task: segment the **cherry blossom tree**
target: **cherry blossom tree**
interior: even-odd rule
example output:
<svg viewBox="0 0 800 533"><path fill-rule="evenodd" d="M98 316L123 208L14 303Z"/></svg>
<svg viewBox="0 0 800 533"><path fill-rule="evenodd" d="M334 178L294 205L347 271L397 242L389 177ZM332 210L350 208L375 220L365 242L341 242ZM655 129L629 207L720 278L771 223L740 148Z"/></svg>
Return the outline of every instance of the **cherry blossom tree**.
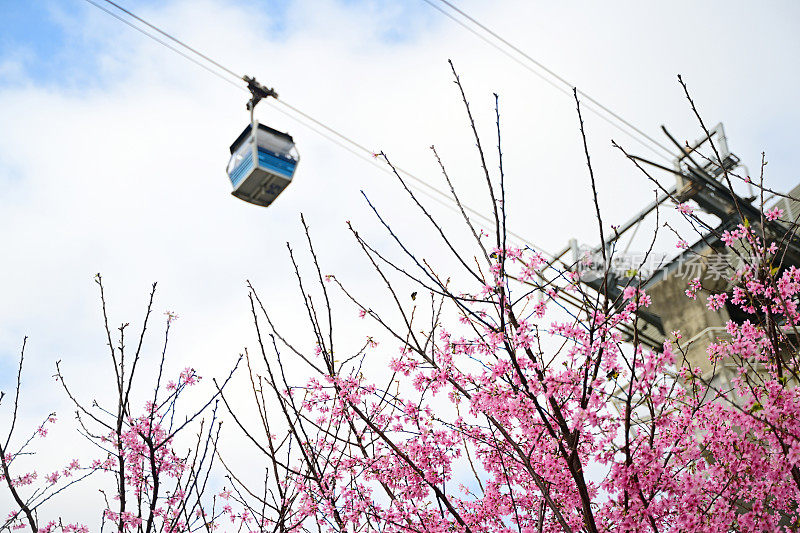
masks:
<svg viewBox="0 0 800 533"><path fill-rule="evenodd" d="M708 346L712 375L687 362L688 343L677 330L654 345L641 338L641 324L653 302L635 271L619 295L611 291L608 266L599 286L586 287L575 264L514 243L509 233L498 99L495 95L498 168L492 172L462 84L453 70L476 146L494 222L488 232L470 217L435 149L431 148L463 219L462 228L442 226L382 154L454 268L440 268L414 250L419 243L406 243L367 196L377 222L396 248L390 253L373 245L348 221L352 242L386 293L362 297L336 275L324 273L304 218L308 261L288 248L308 326L307 338L290 338L252 285L247 284L257 345L243 354L253 405L246 405L226 387L234 372L218 383L207 403L178 416L179 399L199 378L191 368L169 382L159 373L144 407L131 406L130 394L152 305L152 293L136 350L129 356L124 342L127 325L120 326L116 342L104 319L119 401L111 408L85 405L58 367L58 377L75 406L82 435L100 451L91 466L67 459L63 469L45 476L16 466L56 418L52 414L22 442L14 440L16 413L0 453L3 480L16 504L1 527L45 531L89 531L85 525L39 519L46 503L80 479L109 475L115 480L100 514L103 528L121 531L384 531L388 532L737 531L799 530L800 526L800 408L798 342L800 270L785 262L785 251L795 245L796 221L787 222L779 209L765 210L763 170L756 186L762 194L760 221L742 216L738 228L716 235L738 260L730 266L730 292L715 291L699 278L687 280L685 298L705 299L711 312L732 305L743 318L726 323L727 336ZM248 464L268 466L243 471L232 461L221 461L230 452L219 438L219 420L226 416L249 442ZM600 241L607 241L579 101L575 98ZM702 236L714 231L689 205L673 196L677 212ZM334 327L348 311L374 332L355 346L353 329ZM219 494L205 494L217 457L230 486ZM191 429L198 438L190 454L176 452L176 436ZM733 196L733 181L754 181L725 170L723 178ZM615 249L602 247L603 265L611 265ZM659 186L635 158L619 150ZM174 317L168 315L163 352ZM731 379L714 379L725 368ZM19 385L12 410L18 409ZM679 248L687 241L676 234Z"/></svg>
<svg viewBox="0 0 800 533"><path fill-rule="evenodd" d="M26 338L20 356L12 418L6 440L0 444L1 480L10 491L15 508L1 518L0 530L23 529L43 533L56 531L86 533L97 528L78 523L65 522L59 517L47 518L47 504L78 483L95 482L104 497L104 504L96 506L101 530L154 532L175 532L209 528L230 512L216 494L205 498L205 491L215 458L215 444L221 427L217 414L218 394L214 394L204 405L187 410L181 408L181 400L187 389L198 383L201 378L192 368L185 368L175 380L168 380L163 374L170 328L177 315L168 311L160 363L150 399L142 406L131 405L132 392L138 387L143 343L152 311L156 287L153 283L141 329L133 353L127 348L125 335L131 324L124 323L118 327L115 340L110 327L102 278L98 273L95 279L99 289L110 359L113 364L116 404L106 407L93 398L90 405L85 396L95 393L79 387L80 393L69 384L60 362L56 363L56 378L74 407L78 430L93 458L89 464L82 464L78 458L69 458L61 469L45 474L34 469L26 470L28 456L35 455L37 440L47 438L49 425L56 423L56 413L51 413L35 431L14 448ZM176 437L190 431L196 432L196 441L183 456L176 450ZM221 391L233 375L236 367L218 387Z"/></svg>

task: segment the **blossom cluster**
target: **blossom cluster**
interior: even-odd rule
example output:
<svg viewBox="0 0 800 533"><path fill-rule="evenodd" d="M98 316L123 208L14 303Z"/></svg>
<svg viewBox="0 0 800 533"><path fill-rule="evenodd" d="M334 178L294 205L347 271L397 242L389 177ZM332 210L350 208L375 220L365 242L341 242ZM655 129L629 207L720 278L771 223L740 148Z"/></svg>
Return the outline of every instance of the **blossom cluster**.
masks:
<svg viewBox="0 0 800 533"><path fill-rule="evenodd" d="M488 277L474 293L460 293L460 327L436 326L426 347L407 341L389 363L395 382L409 384L406 389L379 387L356 371L308 381L301 410L320 430L302 444L307 457L326 457L324 471L307 470L301 459L292 482L300 497L295 525L312 521L325 531L376 529L387 531L678 531L771 531L800 517L800 390L792 385L800 366L775 348L785 328L799 324L800 269L772 267L776 246L764 243L744 224L723 237L733 253L750 246L746 262L730 277L731 291L705 294L708 310L722 313L730 303L752 318L739 323L727 322L728 339L710 344L707 357L717 366L737 369L726 390L712 384L699 369L687 365L681 332L677 331L658 349L626 344L624 336L652 303L649 295L634 285L625 288L616 303L588 308L586 319L545 323L546 311L568 293L547 288L512 301L512 281L535 282L546 262L540 255L517 249L493 249ZM541 351L543 333L561 342L564 349L548 357ZM700 276L691 280L685 296L693 300L705 292Z"/></svg>

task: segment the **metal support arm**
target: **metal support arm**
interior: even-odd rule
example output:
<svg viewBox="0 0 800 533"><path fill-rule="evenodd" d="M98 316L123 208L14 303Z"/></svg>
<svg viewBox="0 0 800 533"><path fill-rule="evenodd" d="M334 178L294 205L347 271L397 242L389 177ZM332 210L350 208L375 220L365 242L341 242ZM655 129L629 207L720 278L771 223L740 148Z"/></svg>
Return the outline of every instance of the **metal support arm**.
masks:
<svg viewBox="0 0 800 533"><path fill-rule="evenodd" d="M251 116L251 121L252 123L255 106L263 99L271 97L278 99L278 94L272 88L268 88L259 83L255 78L246 75L241 78L247 83L247 87L252 96L247 104L247 108L250 112Z"/></svg>

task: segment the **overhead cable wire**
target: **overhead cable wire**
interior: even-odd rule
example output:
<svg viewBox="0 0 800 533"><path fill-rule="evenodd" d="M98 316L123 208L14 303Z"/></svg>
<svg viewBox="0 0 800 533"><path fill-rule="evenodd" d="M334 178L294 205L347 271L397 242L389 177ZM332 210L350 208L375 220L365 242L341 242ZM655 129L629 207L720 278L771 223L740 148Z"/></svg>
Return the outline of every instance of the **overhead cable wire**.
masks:
<svg viewBox="0 0 800 533"><path fill-rule="evenodd" d="M494 48L499 51L565 94L570 94L573 86L579 95L620 123L651 143L653 146L649 146L641 139L590 106L587 106L592 112L661 157L670 161L674 156L673 152L667 147L582 90L557 73L516 46L447 0L438 0L488 34L561 83L560 86L503 48L437 5L434 0L422 0L435 9ZM661 149L667 156L654 149L653 145Z"/></svg>
<svg viewBox="0 0 800 533"><path fill-rule="evenodd" d="M149 28L216 67L237 80L236 82L148 31L136 25L92 0L85 0L90 4L165 47L244 92L249 91L239 83L243 77L206 55L111 0L103 0ZM277 108L274 109L301 125L386 173L393 175L393 171L375 161L377 154L365 146L283 100L275 97L276 102L315 125L308 124L285 110ZM393 166L394 170L412 180L419 185L409 184L413 188L439 203L457 212L455 201L452 196L401 167ZM479 211L462 203L464 210L480 220L479 224L486 229L495 229L493 220ZM507 234L518 240L523 246L527 246L555 260L554 256L518 233L506 229Z"/></svg>
<svg viewBox="0 0 800 533"><path fill-rule="evenodd" d="M85 1L101 10L198 66L240 89L247 92L246 88L239 83L243 77L212 58L111 0L102 0L188 51L201 58L237 80L236 82L211 68L155 35L92 0ZM375 153L370 149L281 99L275 98L276 102L326 131L329 135L295 117L281 109L275 109L300 124L385 172L392 174L390 170L374 161ZM430 192L423 192L418 186L414 187L435 200L434 194L450 203L450 209L455 209L455 200L448 194L406 170L396 166L393 168ZM470 206L462 204L463 209L483 221L486 229L494 228L494 221ZM506 230L508 234L530 247L549 257L553 256L518 233ZM344 143L353 147L367 155L362 156ZM440 199L436 201L445 205ZM339 141L330 136L335 136Z"/></svg>

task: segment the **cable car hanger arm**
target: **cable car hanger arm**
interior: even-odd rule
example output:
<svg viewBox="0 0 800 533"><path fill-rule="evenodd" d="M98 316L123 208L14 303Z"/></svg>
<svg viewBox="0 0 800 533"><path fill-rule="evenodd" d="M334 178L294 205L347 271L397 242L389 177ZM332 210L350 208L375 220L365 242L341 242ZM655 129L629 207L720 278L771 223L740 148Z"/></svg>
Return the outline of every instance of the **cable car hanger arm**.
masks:
<svg viewBox="0 0 800 533"><path fill-rule="evenodd" d="M278 99L278 95L274 89L265 87L261 84L253 77L245 75L241 78L247 84L247 88L250 92L252 96L247 104L247 108L251 113L251 119L255 106L263 99L271 97Z"/></svg>

